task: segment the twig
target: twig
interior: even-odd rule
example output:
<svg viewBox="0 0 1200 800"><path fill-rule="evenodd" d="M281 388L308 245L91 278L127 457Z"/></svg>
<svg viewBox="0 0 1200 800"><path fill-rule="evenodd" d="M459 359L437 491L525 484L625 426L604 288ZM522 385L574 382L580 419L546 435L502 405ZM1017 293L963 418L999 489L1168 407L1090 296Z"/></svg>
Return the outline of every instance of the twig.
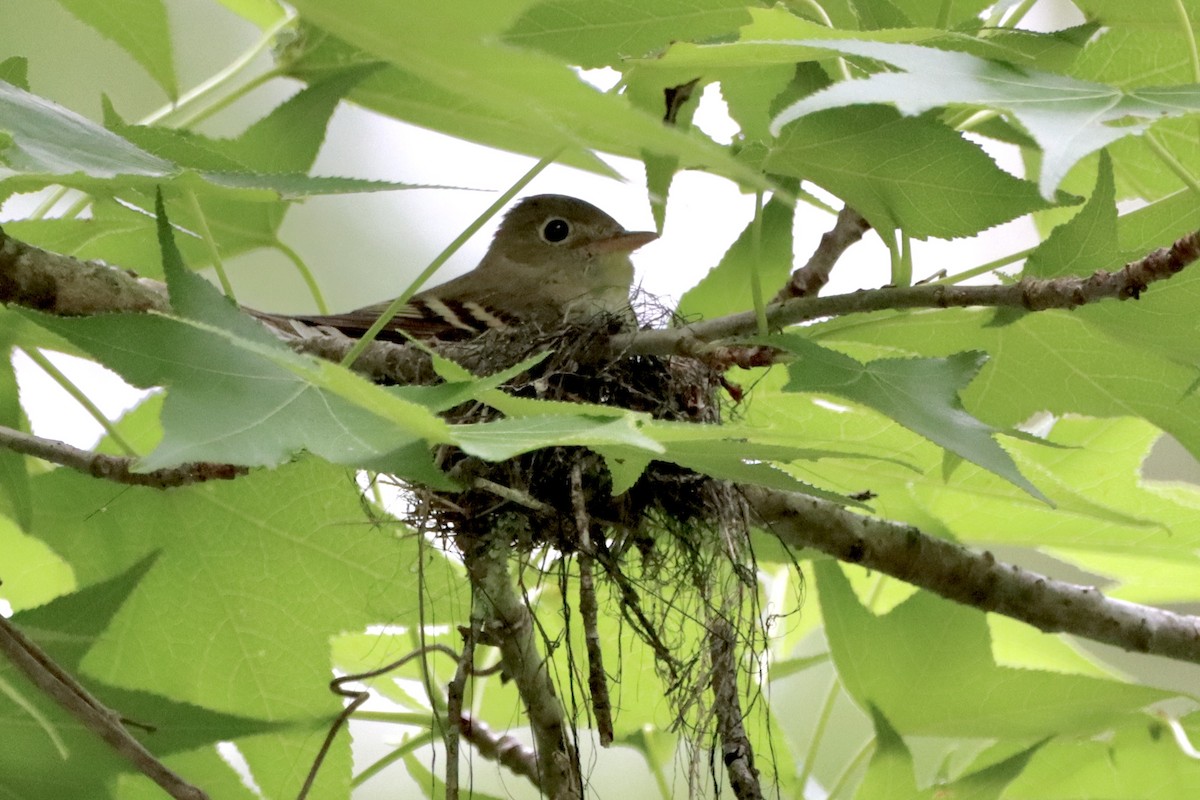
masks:
<svg viewBox="0 0 1200 800"><path fill-rule="evenodd" d="M169 307L165 286L160 282L142 279L99 261L85 261L43 250L10 237L0 228L0 302L17 304L29 308L63 316L78 316L117 312L167 311Z"/></svg>
<svg viewBox="0 0 1200 800"><path fill-rule="evenodd" d="M579 535L579 547L576 556L580 576L579 593L579 609L583 624L588 667L588 686L601 747L610 747L614 737L611 705L598 628L598 608L595 591L592 554L593 548L590 533L591 521L587 509L582 484L582 467L577 460L571 470L571 489L575 520Z"/></svg>
<svg viewBox="0 0 1200 800"><path fill-rule="evenodd" d="M23 454L32 456L100 478L118 483L160 489L184 486L195 483L213 480L230 480L248 472L245 468L228 464L193 462L170 468L145 472L133 472L136 462L134 458L97 453L77 448L62 442L38 437L0 425L0 446Z"/></svg>
<svg viewBox="0 0 1200 800"><path fill-rule="evenodd" d="M1068 276L1048 280L1027 278L1007 286L969 286L925 285L897 288L885 288L827 297L802 297L769 306L767 310L771 327L778 328L819 318L885 310L982 306L1018 308L1033 311L1073 308L1106 299L1136 299L1154 282L1170 278L1200 257L1200 230L1178 239L1170 248L1159 249L1115 272L1098 271L1086 277ZM676 328L613 335L610 346L634 355L666 355L685 352L694 345L694 340L709 341L752 334L757 327L753 312L745 312Z"/></svg>
<svg viewBox="0 0 1200 800"><path fill-rule="evenodd" d="M487 608L489 618L485 633L500 649L504 664L515 683L527 711L537 751L538 769L538 788L551 800L579 800L582 796L581 775L577 751L567 735L564 710L551 681L547 662L538 650L534 635L534 624L530 610L516 594L508 567L507 548L498 542L460 543L467 570L478 600Z"/></svg>
<svg viewBox="0 0 1200 800"><path fill-rule="evenodd" d="M741 487L746 499L763 524L784 543L793 548L811 547L846 562L863 565L959 603L1019 620L1048 633L1067 633L1134 651L1200 664L1200 618L1106 597L1095 587L1066 583L997 560L989 551L976 552L955 543L926 534L914 527L853 513L833 503L816 498L755 487Z"/></svg>
<svg viewBox="0 0 1200 800"><path fill-rule="evenodd" d="M0 649L15 667L28 677L35 685L94 734L98 736L176 800L208 800L208 794L190 784L160 761L124 728L119 714L103 705L74 678L6 619L0 615Z"/></svg>
<svg viewBox="0 0 1200 800"><path fill-rule="evenodd" d="M364 681L382 675L399 668L415 658L423 656L431 652L441 652L457 660L460 655L446 645L435 644L421 647L386 665L370 671L342 676L332 680L329 685L332 692L352 701L345 706L332 723L297 796L297 800L305 800L313 785L320 768L332 745L337 733L355 711L370 698L370 690L356 690L344 688L347 683Z"/></svg>
<svg viewBox="0 0 1200 800"><path fill-rule="evenodd" d="M827 283L832 269L845 250L858 241L870 228L870 223L851 207L846 204L838 214L834 226L822 236L819 244L805 265L793 272L788 282L775 296L774 302L780 302L792 298L816 296Z"/></svg>
<svg viewBox="0 0 1200 800"><path fill-rule="evenodd" d="M758 770L754 765L753 749L743 724L737 684L737 665L734 648L736 641L735 633L728 621L718 616L713 618L710 625L711 687L713 694L714 711L717 721L717 733L721 742L722 758L727 770L734 795L738 800L763 800Z"/></svg>
<svg viewBox="0 0 1200 800"><path fill-rule="evenodd" d="M520 741L510 736L496 734L483 722L464 715L459 718L459 730L463 738L470 743L482 757L497 762L515 774L524 777L536 786L540 785L537 756L533 750L524 746Z"/></svg>
<svg viewBox="0 0 1200 800"><path fill-rule="evenodd" d="M447 716L449 720L461 722L464 718L462 712L467 678L472 674L472 669L477 631L476 620L472 619L470 627L460 627L460 632L463 638L463 648L459 657L455 675L447 688ZM447 759L445 782L445 800L457 800L459 793L459 738L461 731L461 724L446 725L445 740Z"/></svg>

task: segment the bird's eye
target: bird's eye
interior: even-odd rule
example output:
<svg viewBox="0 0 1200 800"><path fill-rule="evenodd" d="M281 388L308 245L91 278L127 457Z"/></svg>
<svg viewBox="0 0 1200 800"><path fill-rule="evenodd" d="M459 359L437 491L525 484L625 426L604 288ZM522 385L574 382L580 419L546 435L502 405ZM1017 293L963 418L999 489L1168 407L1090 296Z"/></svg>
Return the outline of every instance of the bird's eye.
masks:
<svg viewBox="0 0 1200 800"><path fill-rule="evenodd" d="M563 242L569 235L571 230L570 225L565 219L555 217L548 220L543 224L541 231L542 238L548 243L555 244Z"/></svg>

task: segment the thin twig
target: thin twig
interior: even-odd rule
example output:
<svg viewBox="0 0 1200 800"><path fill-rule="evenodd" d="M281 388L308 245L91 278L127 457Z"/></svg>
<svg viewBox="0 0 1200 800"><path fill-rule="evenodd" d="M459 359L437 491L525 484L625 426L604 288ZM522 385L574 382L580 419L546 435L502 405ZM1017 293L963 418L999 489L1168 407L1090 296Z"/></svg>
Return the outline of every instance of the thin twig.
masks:
<svg viewBox="0 0 1200 800"><path fill-rule="evenodd" d="M0 649L14 666L24 674L44 693L153 781L176 800L208 800L208 794L190 784L160 761L126 730L119 714L102 704L73 677L23 634L8 620L0 615Z"/></svg>
<svg viewBox="0 0 1200 800"><path fill-rule="evenodd" d="M161 489L177 487L213 480L229 480L248 473L245 468L227 464L203 462L193 462L170 468L145 472L135 472L136 459L93 452L74 447L63 442L38 437L0 425L0 446L25 455L29 455L103 479L123 484Z"/></svg>
<svg viewBox="0 0 1200 800"><path fill-rule="evenodd" d="M345 706L332 723L297 796L297 800L305 800L313 785L320 768L332 745L337 733L355 711L370 698L370 690L357 690L344 688L347 683L364 681L385 674L401 667L415 658L422 657L431 652L441 652L457 660L460 655L446 645L435 644L421 647L386 665L370 671L342 676L330 681L330 691L352 701Z"/></svg>
<svg viewBox="0 0 1200 800"><path fill-rule="evenodd" d="M463 641L463 648L459 657L455 675L447 688L447 718L452 721L461 721L464 717L462 712L467 678L472 674L477 628L473 618L472 625L459 628ZM445 784L445 800L457 800L459 793L459 739L462 728L459 724L446 725L445 742L447 757Z"/></svg>
<svg viewBox="0 0 1200 800"><path fill-rule="evenodd" d="M804 266L794 271L786 285L775 295L774 302L780 302L792 298L816 296L828 282L833 267L847 248L860 240L870 228L870 223L848 204L839 213L833 227L823 235L818 246Z"/></svg>
<svg viewBox="0 0 1200 800"><path fill-rule="evenodd" d="M459 730L463 738L471 744L482 757L500 764L518 776L524 777L536 786L540 785L536 752L525 746L518 740L511 736L495 734L490 727L481 721L464 715L459 718Z"/></svg>
<svg viewBox="0 0 1200 800"><path fill-rule="evenodd" d="M717 734L720 738L723 762L726 766L734 796L739 800L762 800L763 796L758 771L754 764L753 748L745 730L737 686L737 665L735 654L736 635L728 620L715 616L710 623L711 688L713 693L713 708L717 721Z"/></svg>
<svg viewBox="0 0 1200 800"><path fill-rule="evenodd" d="M598 607L595 591L592 554L593 548L590 534L591 520L587 510L582 484L582 466L577 460L571 470L571 490L575 520L579 536L579 547L576 557L579 570L579 609L584 628L585 645L588 664L588 686L601 747L610 747L614 737L614 733L610 699L598 625Z"/></svg>

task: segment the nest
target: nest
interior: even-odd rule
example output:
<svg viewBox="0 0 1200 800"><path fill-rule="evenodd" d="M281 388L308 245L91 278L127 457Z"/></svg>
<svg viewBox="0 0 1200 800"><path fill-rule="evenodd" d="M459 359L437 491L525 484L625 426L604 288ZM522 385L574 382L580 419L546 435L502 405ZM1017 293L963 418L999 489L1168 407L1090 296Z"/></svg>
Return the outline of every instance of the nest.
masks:
<svg viewBox="0 0 1200 800"><path fill-rule="evenodd" d="M634 485L617 496L604 458L582 446L545 448L502 462L487 462L445 446L437 453L440 464L463 488L453 492L410 486L417 504L415 517L431 534L448 537L467 561L499 544L510 548L526 565L538 561L530 554L551 552L565 575L574 558L580 596L578 609L586 630L596 631L592 563L622 619L649 648L676 713L676 723L694 744L712 740L721 701L706 702L712 676L722 669L712 652L713 630L739 631L739 643L752 651L762 646L756 633L760 612L749 543L747 507L733 485L666 462L651 461ZM648 357L611 353L609 336L624 326L612 319L548 330L493 331L467 343L442 346L442 352L477 375L494 374L542 354L547 356L503 386L509 395L546 400L598 404L646 413L655 419L698 424L720 424L726 385L720 369L689 356ZM612 720L607 698L608 669L588 646L588 692L601 742L612 741ZM501 413L483 404L471 401L444 414L451 423L478 423L500 419ZM689 783L694 783L704 760L694 748ZM729 675L741 664L758 662L729 659ZM740 720L743 714L735 709L725 715ZM563 620L573 612L564 605ZM547 640L547 651L558 645Z"/></svg>
<svg viewBox="0 0 1200 800"><path fill-rule="evenodd" d="M512 545L524 551L547 545L569 554L580 547L579 502L576 494L581 492L596 546L605 546L605 530L615 532L621 545L632 543L644 551L662 529L683 529L741 514L732 504L732 490L724 483L667 462L652 461L631 489L614 497L611 477L601 456L581 447L544 448L500 463L485 462L448 446L438 454L441 465L466 489L447 492L424 488L415 491L430 528L452 535L461 549L480 537L506 536ZM618 320L607 319L550 330L493 331L453 348L453 359L477 374L495 373L536 355L550 355L505 385L505 391L514 396L619 407L645 413L660 420L715 424L721 422L722 375L714 368L693 358L613 355L607 348L608 336L621 328ZM478 423L502 418L500 412L474 401L444 414L451 423Z"/></svg>

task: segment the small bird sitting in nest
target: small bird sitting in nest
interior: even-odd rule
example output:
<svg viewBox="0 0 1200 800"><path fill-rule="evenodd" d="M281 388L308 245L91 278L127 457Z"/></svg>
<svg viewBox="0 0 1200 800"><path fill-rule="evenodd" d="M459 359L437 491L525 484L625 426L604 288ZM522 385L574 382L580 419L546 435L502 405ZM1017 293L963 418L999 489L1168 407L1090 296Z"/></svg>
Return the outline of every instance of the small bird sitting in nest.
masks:
<svg viewBox="0 0 1200 800"><path fill-rule="evenodd" d="M417 338L447 341L469 339L487 331L527 325L545 328L603 317L627 318L632 326L635 321L629 302L634 274L629 254L658 237L655 232L629 231L598 207L574 197L546 194L523 199L507 213L482 261L471 272L414 295L381 332L381 338L402 339L404 334ZM326 315L260 315L277 324L285 320L336 329L354 338L362 335L390 304L385 302L340 314Z"/></svg>

